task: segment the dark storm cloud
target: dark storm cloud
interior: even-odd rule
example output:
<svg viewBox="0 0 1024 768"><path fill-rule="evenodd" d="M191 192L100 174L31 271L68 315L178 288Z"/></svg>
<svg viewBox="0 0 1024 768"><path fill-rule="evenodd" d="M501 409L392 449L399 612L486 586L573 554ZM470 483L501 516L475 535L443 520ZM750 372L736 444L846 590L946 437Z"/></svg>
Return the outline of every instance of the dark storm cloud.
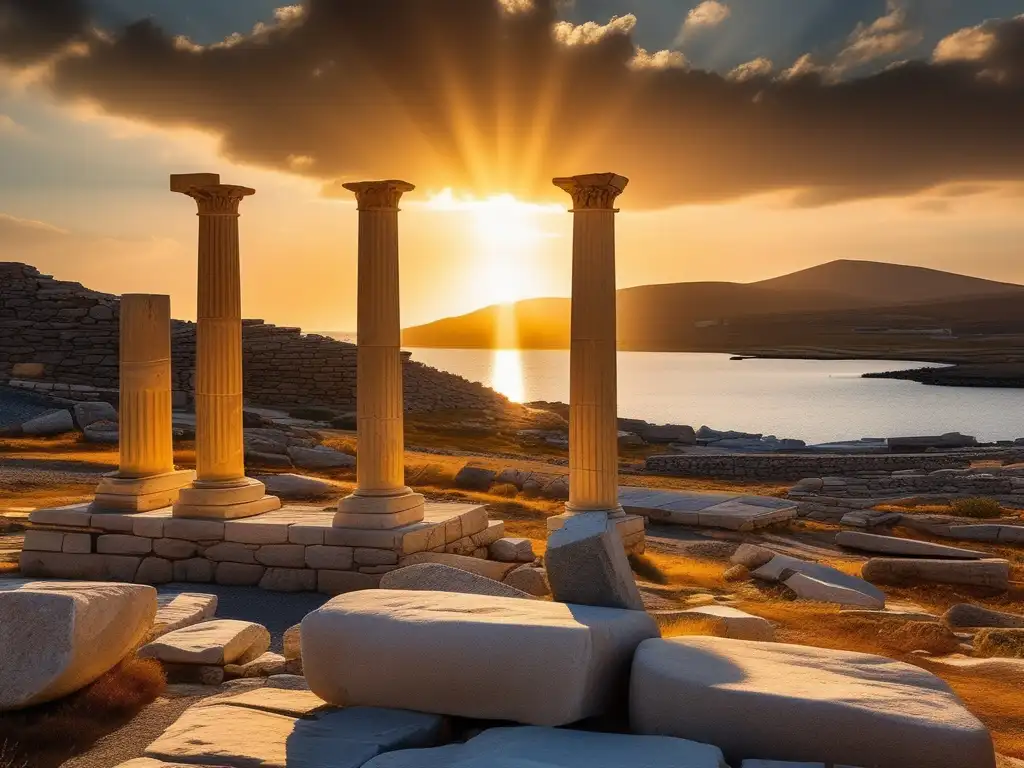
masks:
<svg viewBox="0 0 1024 768"><path fill-rule="evenodd" d="M629 21L554 34L556 0L503 0L513 13L491 0L311 0L301 9L281 12L276 23L216 46L200 47L173 38L146 19L115 32L93 30L80 1L0 0L0 58L16 66L44 60L72 41L80 44L55 64L49 85L60 97L92 99L109 112L162 125L191 125L221 134L225 154L235 160L288 170L323 180L398 176L432 190L448 186L485 193L509 191L526 196L561 197L549 184L553 176L608 169L631 177L629 208L724 200L768 190L798 190L798 204L821 204L845 199L908 193L940 184L1024 179L1024 17L993 23L938 61L905 63L864 78L834 82L818 73L786 78L755 77L740 83L712 73L661 66L681 63L677 57L638 56Z"/></svg>

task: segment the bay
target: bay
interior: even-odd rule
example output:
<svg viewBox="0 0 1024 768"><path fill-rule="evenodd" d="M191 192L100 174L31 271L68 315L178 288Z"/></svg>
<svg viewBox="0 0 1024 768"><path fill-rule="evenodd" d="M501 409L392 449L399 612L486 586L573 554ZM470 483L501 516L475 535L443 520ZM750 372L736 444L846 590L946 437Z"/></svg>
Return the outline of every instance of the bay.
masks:
<svg viewBox="0 0 1024 768"><path fill-rule="evenodd" d="M618 409L620 416L645 419L655 423L684 423L797 438L812 443L872 437L930 434L958 431L986 441L1024 437L1024 392L1014 389L939 387L905 381L861 378L862 373L923 367L931 364L909 361L840 360L836 361L756 359L734 361L724 354L619 352L618 357ZM518 401L547 400L568 401L569 358L566 350L494 350L410 348L414 360L485 384Z"/></svg>

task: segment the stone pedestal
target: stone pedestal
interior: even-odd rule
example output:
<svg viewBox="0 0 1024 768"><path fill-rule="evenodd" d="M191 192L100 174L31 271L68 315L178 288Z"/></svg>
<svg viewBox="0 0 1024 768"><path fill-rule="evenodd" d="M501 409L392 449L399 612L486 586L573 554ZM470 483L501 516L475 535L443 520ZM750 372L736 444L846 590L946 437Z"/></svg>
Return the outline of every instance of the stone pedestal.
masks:
<svg viewBox="0 0 1024 768"><path fill-rule="evenodd" d="M415 188L407 182L390 180L344 184L345 188L355 193L359 212L358 250L357 365L357 424L358 446L356 491L340 501L334 523L336 527L366 529L392 529L423 520L425 499L404 484L403 394L400 346L398 204L402 194Z"/></svg>
<svg viewBox="0 0 1024 768"><path fill-rule="evenodd" d="M570 416L569 443L570 461L568 513L604 512L614 519L624 514L618 502L618 461L616 383L616 325L614 201L629 181L624 177L609 173L553 179L554 184L572 196L574 220L573 247L570 370Z"/></svg>
<svg viewBox="0 0 1024 768"><path fill-rule="evenodd" d="M170 343L170 298L165 295L126 294L121 298L120 319L119 471L101 478L92 508L97 512L143 512L174 504L181 488L190 484L196 475L192 470L175 471L173 460Z"/></svg>
<svg viewBox="0 0 1024 768"><path fill-rule="evenodd" d="M238 210L240 200L256 191L242 186L220 184L216 174L171 175L171 190L188 195L197 202L199 219L196 374L196 436L197 480L181 492L174 508L174 516L223 519L247 517L279 508L281 504L276 497L266 495L263 483L244 476L244 454L242 412L242 366Z"/></svg>

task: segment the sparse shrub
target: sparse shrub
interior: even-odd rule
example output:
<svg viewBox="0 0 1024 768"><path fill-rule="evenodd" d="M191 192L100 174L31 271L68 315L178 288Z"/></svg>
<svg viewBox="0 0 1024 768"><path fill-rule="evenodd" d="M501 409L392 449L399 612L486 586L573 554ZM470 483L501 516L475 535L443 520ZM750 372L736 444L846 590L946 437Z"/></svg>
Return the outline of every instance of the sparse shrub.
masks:
<svg viewBox="0 0 1024 768"><path fill-rule="evenodd" d="M982 519L997 518L1003 515L1000 504L995 499L981 498L966 498L952 501L950 507L953 514L959 516Z"/></svg>
<svg viewBox="0 0 1024 768"><path fill-rule="evenodd" d="M164 691L166 680L161 663L152 659L139 659L134 656L126 659L87 687L60 700L5 714L0 720L0 768L55 768L69 758L86 750L101 738L121 727Z"/></svg>
<svg viewBox="0 0 1024 768"><path fill-rule="evenodd" d="M987 628L978 632L975 637L975 647L979 656L1000 657L1024 658L1024 630L1020 629L994 628Z"/></svg>
<svg viewBox="0 0 1024 768"><path fill-rule="evenodd" d="M509 498L514 498L518 493L518 489L514 484L508 483L499 483L490 488L489 493L493 495Z"/></svg>
<svg viewBox="0 0 1024 768"><path fill-rule="evenodd" d="M630 554L628 558L632 571L639 577L644 580L652 583L664 585L668 583L668 578L661 570L653 560L645 555L635 554Z"/></svg>
<svg viewBox="0 0 1024 768"><path fill-rule="evenodd" d="M937 655L943 655L956 652L961 642L948 627L938 622L910 621L894 627L894 623L884 622L879 634L884 643L906 653L921 650Z"/></svg>

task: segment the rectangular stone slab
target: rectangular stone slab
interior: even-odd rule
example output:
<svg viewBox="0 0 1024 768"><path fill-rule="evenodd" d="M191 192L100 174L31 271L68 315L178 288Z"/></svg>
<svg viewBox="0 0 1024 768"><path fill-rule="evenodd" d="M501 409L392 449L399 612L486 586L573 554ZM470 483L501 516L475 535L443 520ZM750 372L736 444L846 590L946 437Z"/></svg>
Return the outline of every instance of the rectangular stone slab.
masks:
<svg viewBox="0 0 1024 768"><path fill-rule="evenodd" d="M882 557L869 559L862 571L864 578L877 583L895 583L919 581L953 584L964 584L982 586L1006 590L1009 586L1009 565L1007 560L995 558L969 561L956 560L887 558Z"/></svg>
<svg viewBox="0 0 1024 768"><path fill-rule="evenodd" d="M713 746L675 738L536 727L501 727L489 729L465 743L455 744L437 748L399 751L371 760L364 768L503 768L507 766L521 766L531 768L728 768L719 749Z"/></svg>
<svg viewBox="0 0 1024 768"><path fill-rule="evenodd" d="M304 618L301 631L304 671L313 693L334 704L390 707L540 725L562 725L606 712L618 704L633 651L640 641L659 635L654 619L644 612L487 596L423 591L369 590L339 596ZM497 685L497 674L506 683Z"/></svg>
<svg viewBox="0 0 1024 768"><path fill-rule="evenodd" d="M139 656L159 659L161 662L203 665L221 665L229 663L245 663L239 659L249 660L265 652L270 646L270 633L261 625L250 622L228 619L220 619L198 623L170 632L142 647L138 652Z"/></svg>
<svg viewBox="0 0 1024 768"><path fill-rule="evenodd" d="M396 749L427 746L436 743L442 724L442 717L423 713L365 708L352 708L329 711L315 718L300 718L225 703L190 708L158 739L147 748L145 756L171 762L240 768L322 768L359 768L375 755Z"/></svg>
<svg viewBox="0 0 1024 768"><path fill-rule="evenodd" d="M750 758L831 763L882 768L994 768L995 761L992 741L985 727L969 712L943 680L915 666L872 655L783 644L752 642L706 637L647 640L639 646L634 659L630 691L630 720L632 732L676 736L719 746L733 765Z"/></svg>

